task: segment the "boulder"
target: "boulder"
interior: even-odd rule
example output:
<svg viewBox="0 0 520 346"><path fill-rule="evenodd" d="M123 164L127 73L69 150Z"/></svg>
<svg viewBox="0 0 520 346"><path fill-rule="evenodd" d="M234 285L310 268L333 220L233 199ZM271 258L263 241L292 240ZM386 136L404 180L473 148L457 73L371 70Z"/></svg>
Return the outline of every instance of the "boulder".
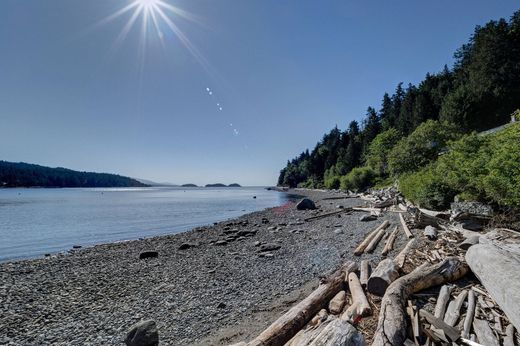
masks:
<svg viewBox="0 0 520 346"><path fill-rule="evenodd" d="M373 221L377 219L378 218L374 215L370 214L368 214L361 216L359 219L359 221L367 222L368 221Z"/></svg>
<svg viewBox="0 0 520 346"><path fill-rule="evenodd" d="M296 206L296 209L299 210L312 210L316 209L316 205L315 204L311 199L307 198L304 198L298 202Z"/></svg>
<svg viewBox="0 0 520 346"><path fill-rule="evenodd" d="M144 251L139 254L139 259L153 258L157 258L158 256L158 252L156 251Z"/></svg>
<svg viewBox="0 0 520 346"><path fill-rule="evenodd" d="M159 337L157 327L155 321L151 320L145 320L137 323L130 328L124 341L127 346L155 346L159 345Z"/></svg>

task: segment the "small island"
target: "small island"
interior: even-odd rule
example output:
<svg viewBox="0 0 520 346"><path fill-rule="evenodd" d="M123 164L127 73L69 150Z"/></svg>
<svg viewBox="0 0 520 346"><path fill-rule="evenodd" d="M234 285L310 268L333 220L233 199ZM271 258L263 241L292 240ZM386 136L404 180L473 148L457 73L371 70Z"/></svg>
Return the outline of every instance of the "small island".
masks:
<svg viewBox="0 0 520 346"><path fill-rule="evenodd" d="M206 184L205 187L227 187L227 185L220 183L216 183L212 184Z"/></svg>
<svg viewBox="0 0 520 346"><path fill-rule="evenodd" d="M228 187L241 187L241 185L237 183L231 183L233 184L229 184Z"/></svg>
<svg viewBox="0 0 520 346"><path fill-rule="evenodd" d="M188 183L189 184L184 184L180 186L182 187L198 187L196 184Z"/></svg>

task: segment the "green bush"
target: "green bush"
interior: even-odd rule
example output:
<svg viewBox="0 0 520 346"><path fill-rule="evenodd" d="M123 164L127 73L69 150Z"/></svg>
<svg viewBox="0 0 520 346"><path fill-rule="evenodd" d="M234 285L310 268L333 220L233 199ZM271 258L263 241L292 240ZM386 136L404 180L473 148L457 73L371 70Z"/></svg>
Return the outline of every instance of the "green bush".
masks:
<svg viewBox="0 0 520 346"><path fill-rule="evenodd" d="M453 125L432 120L428 120L420 125L416 130L407 137L399 141L388 154L388 164L390 173L395 176L405 173L415 172L424 167L436 159L440 153L446 148L448 141L458 138L459 134Z"/></svg>
<svg viewBox="0 0 520 346"><path fill-rule="evenodd" d="M335 176L330 176L326 178L325 178L324 182L325 188L330 189L339 189L340 187L340 176L334 175Z"/></svg>
<svg viewBox="0 0 520 346"><path fill-rule="evenodd" d="M341 177L340 182L340 187L345 190L362 191L369 187L373 185L376 177L374 170L369 167L356 167L350 171L347 175Z"/></svg>
<svg viewBox="0 0 520 346"><path fill-rule="evenodd" d="M467 135L455 142L450 143L448 152L440 157L436 162L414 173L404 174L399 179L401 191L405 197L427 208L436 209L446 208L456 194L466 199L477 200L520 209L520 124L515 124L503 131L492 135L480 136L473 134Z"/></svg>
<svg viewBox="0 0 520 346"><path fill-rule="evenodd" d="M392 148L398 143L401 136L397 130L393 128L391 128L377 135L371 143L368 149L366 160L367 165L373 169L378 175L386 175L388 172L388 155Z"/></svg>

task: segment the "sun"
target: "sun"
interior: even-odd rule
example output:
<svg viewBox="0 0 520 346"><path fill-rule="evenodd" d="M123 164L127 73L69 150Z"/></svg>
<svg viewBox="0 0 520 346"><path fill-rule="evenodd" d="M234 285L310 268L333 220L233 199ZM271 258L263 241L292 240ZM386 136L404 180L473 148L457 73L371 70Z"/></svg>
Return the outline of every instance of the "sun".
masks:
<svg viewBox="0 0 520 346"><path fill-rule="evenodd" d="M135 2L136 2L145 9L150 9L154 7L160 1L158 0L135 0Z"/></svg>

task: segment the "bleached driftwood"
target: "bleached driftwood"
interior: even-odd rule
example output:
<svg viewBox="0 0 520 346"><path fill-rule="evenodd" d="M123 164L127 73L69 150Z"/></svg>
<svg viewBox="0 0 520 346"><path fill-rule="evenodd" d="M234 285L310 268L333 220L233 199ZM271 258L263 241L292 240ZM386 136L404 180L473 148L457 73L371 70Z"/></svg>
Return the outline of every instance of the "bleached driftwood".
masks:
<svg viewBox="0 0 520 346"><path fill-rule="evenodd" d="M384 228L382 225L379 231L374 237L368 245L365 250L366 253L372 253L375 249L379 243L381 239L384 235L389 224L390 223L385 223L385 224Z"/></svg>
<svg viewBox="0 0 520 346"><path fill-rule="evenodd" d="M353 326L348 322L331 316L317 328L311 329L303 330L286 344L286 346L365 346L365 341L363 335Z"/></svg>
<svg viewBox="0 0 520 346"><path fill-rule="evenodd" d="M349 262L336 271L319 285L317 289L312 292L309 296L288 311L273 323L252 341L247 345L251 346L282 345L289 340L306 324L342 289L344 278L346 268L354 262Z"/></svg>
<svg viewBox="0 0 520 346"><path fill-rule="evenodd" d="M368 279L367 290L371 293L379 296L383 296L388 286L399 277L398 267L396 263L391 259L383 259L374 270Z"/></svg>
<svg viewBox="0 0 520 346"><path fill-rule="evenodd" d="M352 297L352 305L345 311L340 319L349 320L357 316L368 316L372 313L370 305L368 301L358 278L355 273L350 273L348 278L349 280L349 289L351 293Z"/></svg>
<svg viewBox="0 0 520 346"><path fill-rule="evenodd" d="M400 267L398 268L403 268L405 262L408 255L412 248L415 244L415 239L411 239L401 251L394 259L395 263Z"/></svg>
<svg viewBox="0 0 520 346"><path fill-rule="evenodd" d="M465 257L468 264L473 272L484 286L489 294L501 308L514 326L518 329L520 328L520 269L520 253L516 251L515 243L501 248L492 244L478 244L469 248Z"/></svg>
<svg viewBox="0 0 520 346"><path fill-rule="evenodd" d="M368 261L369 260L362 260L360 266L360 280L361 286L365 289L367 285L368 279L370 275L370 265Z"/></svg>
<svg viewBox="0 0 520 346"><path fill-rule="evenodd" d="M449 301L451 292L453 288L452 286L448 285L443 285L441 288L436 304L434 312L434 316L438 318L443 319L445 314L447 304Z"/></svg>
<svg viewBox="0 0 520 346"><path fill-rule="evenodd" d="M336 315L339 314L342 310L345 304L346 300L346 291L342 290L334 296L334 297L329 303L329 312Z"/></svg>
<svg viewBox="0 0 520 346"><path fill-rule="evenodd" d="M426 226L424 231L424 235L430 240L436 240L437 238L437 230L435 227L431 226Z"/></svg>
<svg viewBox="0 0 520 346"><path fill-rule="evenodd" d="M476 303L475 294L473 290L470 290L468 294L468 305L465 319L464 321L462 337L466 339L470 337L471 327L472 326L475 313Z"/></svg>
<svg viewBox="0 0 520 346"><path fill-rule="evenodd" d="M384 256L385 256L393 249L393 245L398 234L398 228L396 225L394 229L388 238L383 249L382 254Z"/></svg>
<svg viewBox="0 0 520 346"><path fill-rule="evenodd" d="M468 292L467 290L463 290L455 299L449 303L444 319L444 320L448 325L453 326L456 324L459 318L460 314L460 310L463 304L466 299Z"/></svg>
<svg viewBox="0 0 520 346"><path fill-rule="evenodd" d="M506 346L515 346L515 329L513 325L511 324L509 324L506 328L506 336L505 336L503 345Z"/></svg>
<svg viewBox="0 0 520 346"><path fill-rule="evenodd" d="M409 229L406 223L402 214L399 214L400 221L403 229L405 233L408 238L412 238L414 237L413 235Z"/></svg>
<svg viewBox="0 0 520 346"><path fill-rule="evenodd" d="M476 334L478 338L479 342L487 346L501 346L495 335L491 329L487 321L475 318L473 322L473 327Z"/></svg>
<svg viewBox="0 0 520 346"><path fill-rule="evenodd" d="M424 264L417 268L409 274L402 277L393 282L388 288L382 300L379 316L378 325L374 335L373 346L388 345L402 345L406 339L406 320L405 307L408 297L412 294L427 288L438 285L461 278L468 272L468 268L466 264L455 257L449 257L443 261L434 265Z"/></svg>
<svg viewBox="0 0 520 346"><path fill-rule="evenodd" d="M359 246L355 249L354 254L355 255L362 255L366 248L381 229L385 229L389 224L389 220L385 220L382 224L369 234Z"/></svg>

